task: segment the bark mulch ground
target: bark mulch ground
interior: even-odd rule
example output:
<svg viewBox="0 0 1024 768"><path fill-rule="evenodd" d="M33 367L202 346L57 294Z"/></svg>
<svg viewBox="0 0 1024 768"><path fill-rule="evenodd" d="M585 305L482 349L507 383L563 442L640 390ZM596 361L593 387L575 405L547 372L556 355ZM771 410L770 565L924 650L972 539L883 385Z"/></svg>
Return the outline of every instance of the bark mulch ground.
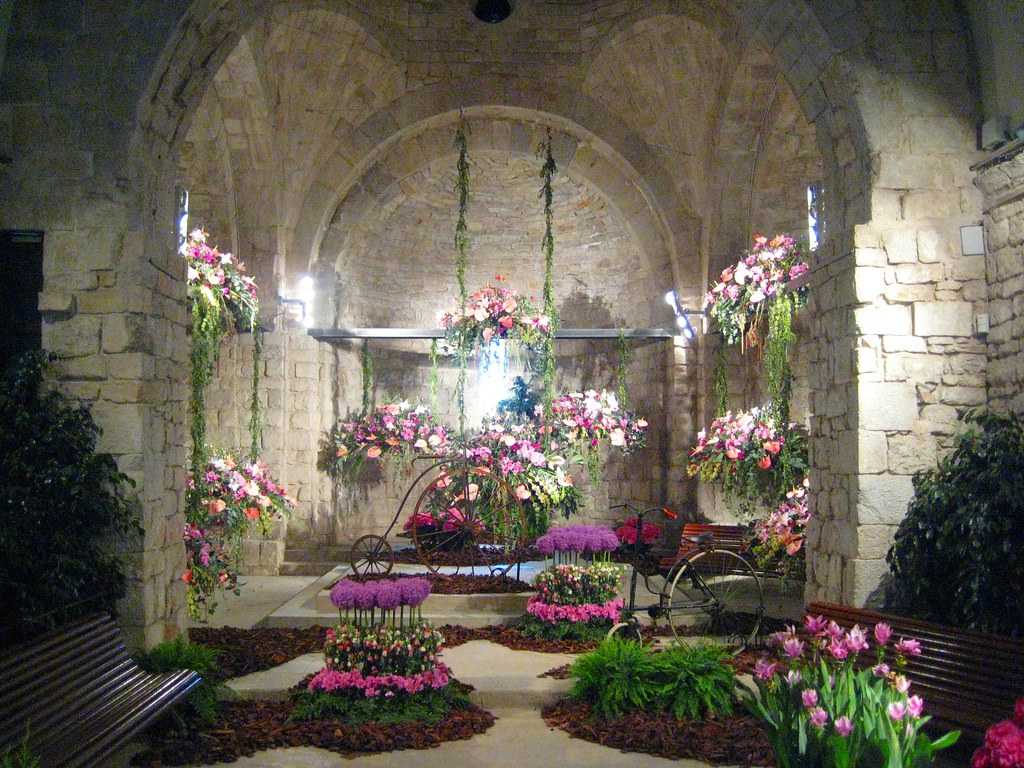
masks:
<svg viewBox="0 0 1024 768"><path fill-rule="evenodd" d="M527 583L507 576L475 575L469 574L442 574L422 573L420 574L392 574L385 577L371 577L367 579L361 579L357 577L348 577L357 580L378 580L382 578L393 580L405 578L426 578L432 583L432 594L449 595L494 594L523 593L535 591L533 587Z"/></svg>
<svg viewBox="0 0 1024 768"><path fill-rule="evenodd" d="M570 678L569 670L572 665L571 662L551 669L538 675L538 678L548 678L560 680L565 680Z"/></svg>
<svg viewBox="0 0 1024 768"><path fill-rule="evenodd" d="M338 720L322 720L302 722L287 722L293 706L288 702L264 701L242 701L223 704L223 711L214 724L182 735L168 730L151 734L152 747L133 758L132 765L150 767L229 762L269 749L305 746L318 747L345 755L351 755L407 749L427 749L448 741L468 739L489 729L495 722L493 715L473 705L463 709L453 710L436 725L415 722L386 725L372 723L356 726L348 725Z"/></svg>
<svg viewBox="0 0 1024 768"><path fill-rule="evenodd" d="M563 730L572 736L626 752L642 752L673 759L697 759L716 765L755 766L771 766L775 764L771 747L763 730L756 720L744 714L696 721L678 720L668 713L633 712L615 720L606 720L596 717L587 703L565 699L544 709L541 714L548 725Z"/></svg>
<svg viewBox="0 0 1024 768"><path fill-rule="evenodd" d="M430 563L435 566L482 567L507 563L509 558L505 553L496 552L465 550L456 550L452 551L438 551L430 554ZM394 551L394 562L402 564L422 564L422 560L416 548L402 548ZM518 551L515 555L514 562L544 561L545 556L531 546Z"/></svg>
<svg viewBox="0 0 1024 768"><path fill-rule="evenodd" d="M495 625L479 628L471 628L458 625L444 625L437 628L445 637L445 646L454 647L475 640L487 640L515 650L534 651L544 653L558 653L577 654L593 650L598 645L598 641L550 640L528 637L513 625Z"/></svg>
<svg viewBox="0 0 1024 768"><path fill-rule="evenodd" d="M217 628L205 627L193 628L188 632L192 642L214 647L219 651L218 660L222 679L228 679L275 667L307 653L322 652L327 626L313 626L306 628L265 628L243 629L231 627Z"/></svg>

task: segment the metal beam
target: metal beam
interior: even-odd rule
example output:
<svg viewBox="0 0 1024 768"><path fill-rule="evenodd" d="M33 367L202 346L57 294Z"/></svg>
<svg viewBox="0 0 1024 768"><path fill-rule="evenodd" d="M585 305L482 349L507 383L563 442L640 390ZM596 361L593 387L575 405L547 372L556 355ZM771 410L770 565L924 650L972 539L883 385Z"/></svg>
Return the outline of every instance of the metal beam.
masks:
<svg viewBox="0 0 1024 768"><path fill-rule="evenodd" d="M410 328L330 328L328 329L309 329L307 334L319 341L328 342L351 339L404 340L415 339L440 339L445 337L444 329ZM678 330L659 328L626 328L622 329L610 328L589 329L585 328L564 328L556 331L555 339L582 340L619 339L620 334L627 339L670 339L681 334Z"/></svg>

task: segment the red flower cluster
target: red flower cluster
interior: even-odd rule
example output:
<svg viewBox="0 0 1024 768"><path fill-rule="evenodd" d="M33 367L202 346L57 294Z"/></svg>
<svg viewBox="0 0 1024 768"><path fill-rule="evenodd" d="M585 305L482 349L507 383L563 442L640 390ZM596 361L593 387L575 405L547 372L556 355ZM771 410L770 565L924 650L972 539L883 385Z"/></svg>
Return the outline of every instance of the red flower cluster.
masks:
<svg viewBox="0 0 1024 768"><path fill-rule="evenodd" d="M614 530L620 541L625 544L634 545L637 539L637 516L629 517L620 527ZM649 545L654 543L659 537L661 533L661 528L654 524L644 521L641 527L640 534L640 540L642 544Z"/></svg>
<svg viewBox="0 0 1024 768"><path fill-rule="evenodd" d="M974 753L971 763L971 768L1024 768L1024 698L1017 700L1013 720L1005 720L991 726L986 733L983 746Z"/></svg>

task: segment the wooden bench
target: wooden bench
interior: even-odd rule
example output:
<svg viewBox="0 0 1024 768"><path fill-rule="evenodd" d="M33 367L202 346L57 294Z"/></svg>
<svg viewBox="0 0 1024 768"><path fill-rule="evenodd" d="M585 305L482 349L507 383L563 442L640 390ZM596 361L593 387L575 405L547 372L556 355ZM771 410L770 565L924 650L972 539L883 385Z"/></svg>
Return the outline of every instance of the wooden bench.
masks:
<svg viewBox="0 0 1024 768"><path fill-rule="evenodd" d="M92 617L46 635L26 647L0 658L0 754L21 744L27 733L29 749L41 760L41 766L95 766L190 692L202 680L196 672L184 671L163 675L146 673L130 658L115 622L107 615Z"/></svg>
<svg viewBox="0 0 1024 768"><path fill-rule="evenodd" d="M993 723L1012 717L1016 697L1024 696L1024 641L828 603L812 603L808 608L808 614L825 616L847 629L857 624L871 631L878 622L886 622L892 627L895 639L905 636L920 640L922 655L908 659L906 674L912 683L912 691L924 697L927 712L941 725L981 733ZM870 651L858 660L864 665L873 665L875 656Z"/></svg>
<svg viewBox="0 0 1024 768"><path fill-rule="evenodd" d="M686 523L683 527L678 550L675 554L661 558L660 565L664 568L671 568L679 559L693 554L701 548L694 542L701 537L709 537L715 547L735 552L745 556L748 549L749 535L745 527L736 525L725 525L690 523Z"/></svg>

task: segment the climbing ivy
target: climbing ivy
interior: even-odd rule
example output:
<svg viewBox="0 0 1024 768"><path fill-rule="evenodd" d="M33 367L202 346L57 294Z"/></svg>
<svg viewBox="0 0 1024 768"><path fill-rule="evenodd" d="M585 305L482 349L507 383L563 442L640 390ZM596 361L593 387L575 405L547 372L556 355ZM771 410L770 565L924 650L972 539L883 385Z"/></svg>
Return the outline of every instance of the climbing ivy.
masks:
<svg viewBox="0 0 1024 768"><path fill-rule="evenodd" d="M192 325L190 358L191 366L191 385L189 406L190 432L192 443L191 463L192 475L198 485L201 481L202 471L206 464L207 457L205 406L205 391L212 378L214 368L219 352L220 343L225 334L224 320L218 304L193 299L191 310Z"/></svg>
<svg viewBox="0 0 1024 768"><path fill-rule="evenodd" d="M362 398L362 414L365 415L369 413L372 407L374 380L374 370L372 358L370 354L368 340L364 340L361 356Z"/></svg>
<svg viewBox="0 0 1024 768"><path fill-rule="evenodd" d="M456 190L458 194L458 215L455 233L456 265L456 277L459 289L461 310L464 315L467 301L466 272L468 261L469 235L466 219L470 186L468 151L465 124L460 115L460 122L456 133L455 145L459 152L456 169ZM456 398L459 415L459 431L461 440L465 440L465 390L467 374L468 351L461 347L458 351L459 372L458 376Z"/></svg>
<svg viewBox="0 0 1024 768"><path fill-rule="evenodd" d="M712 391L714 400L716 417L724 416L728 409L728 385L724 346L720 346L716 351L712 382Z"/></svg>
<svg viewBox="0 0 1024 768"><path fill-rule="evenodd" d="M626 410L628 406L627 370L628 366L632 359L632 354L623 331L620 329L617 342L618 361L616 374L617 382L617 396L620 409Z"/></svg>
<svg viewBox="0 0 1024 768"><path fill-rule="evenodd" d="M262 331L257 325L253 332L253 359L251 375L251 393L249 426L251 443L250 448L250 459L255 461L260 453L262 441L262 412L259 391L263 342Z"/></svg>
<svg viewBox="0 0 1024 768"><path fill-rule="evenodd" d="M797 338L791 325L796 308L792 294L784 294L772 301L768 311L768 331L765 343L763 360L770 407L780 426L789 423L789 404L792 387L792 372L789 360L790 351Z"/></svg>
<svg viewBox="0 0 1024 768"><path fill-rule="evenodd" d="M431 412L437 414L438 402L439 378L438 359L438 343L436 338L431 341L430 353L431 368L429 382Z"/></svg>
<svg viewBox="0 0 1024 768"><path fill-rule="evenodd" d="M548 128L545 142L541 147L545 159L540 173L543 181L541 195L544 201L545 231L542 241L545 271L543 292L544 312L550 320L551 333L545 340L543 352L542 375L544 385L543 400L545 421L550 421L552 404L554 399L556 358L554 348L554 336L558 326L557 308L554 299L553 276L554 260L553 201L553 180L557 167L552 151L552 134Z"/></svg>

